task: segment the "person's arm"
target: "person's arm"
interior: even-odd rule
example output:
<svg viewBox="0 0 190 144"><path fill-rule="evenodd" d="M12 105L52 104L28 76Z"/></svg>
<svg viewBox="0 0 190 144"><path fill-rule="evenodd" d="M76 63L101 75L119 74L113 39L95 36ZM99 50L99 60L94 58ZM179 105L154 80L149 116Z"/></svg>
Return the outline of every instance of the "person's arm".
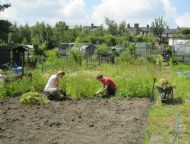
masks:
<svg viewBox="0 0 190 144"><path fill-rule="evenodd" d="M104 90L106 90L107 92L108 86L109 85L104 85L103 91Z"/></svg>

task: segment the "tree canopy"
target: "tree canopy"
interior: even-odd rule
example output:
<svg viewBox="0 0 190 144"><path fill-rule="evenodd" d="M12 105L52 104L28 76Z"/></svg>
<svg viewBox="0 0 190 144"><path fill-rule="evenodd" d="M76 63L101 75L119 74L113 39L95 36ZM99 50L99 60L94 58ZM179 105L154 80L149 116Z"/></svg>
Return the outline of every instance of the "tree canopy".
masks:
<svg viewBox="0 0 190 144"><path fill-rule="evenodd" d="M6 43L8 39L8 35L10 34L8 34L10 31L11 23L9 21L5 20L0 20L0 43ZM0 12L5 11L3 10L7 8L10 7L10 4L3 4L1 5L0 6Z"/></svg>
<svg viewBox="0 0 190 144"><path fill-rule="evenodd" d="M0 11L5 11L3 10L11 6L10 4L4 4L0 5Z"/></svg>
<svg viewBox="0 0 190 144"><path fill-rule="evenodd" d="M157 36L160 43L162 42L162 35L164 31L167 24L163 19L163 17L157 17L159 18L155 18L151 25L151 32L156 36Z"/></svg>

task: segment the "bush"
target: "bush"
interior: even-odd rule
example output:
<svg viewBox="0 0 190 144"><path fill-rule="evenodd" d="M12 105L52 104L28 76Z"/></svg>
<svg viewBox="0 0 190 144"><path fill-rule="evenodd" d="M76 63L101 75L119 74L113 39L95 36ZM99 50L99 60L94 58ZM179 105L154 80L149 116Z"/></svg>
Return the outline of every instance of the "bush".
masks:
<svg viewBox="0 0 190 144"><path fill-rule="evenodd" d="M47 104L49 101L46 96L37 92L30 92L23 94L20 99L20 103L23 104L35 104L39 105L43 104Z"/></svg>
<svg viewBox="0 0 190 144"><path fill-rule="evenodd" d="M71 50L70 53L71 57L74 61L80 65L82 64L82 59L83 61L84 56L82 52L76 49L77 50Z"/></svg>
<svg viewBox="0 0 190 144"><path fill-rule="evenodd" d="M156 59L157 59L156 55L149 55L147 58L148 61L153 64L156 64Z"/></svg>
<svg viewBox="0 0 190 144"><path fill-rule="evenodd" d="M108 55L109 50L107 46L105 44L103 45L99 45L96 50L95 53L97 56L104 56Z"/></svg>

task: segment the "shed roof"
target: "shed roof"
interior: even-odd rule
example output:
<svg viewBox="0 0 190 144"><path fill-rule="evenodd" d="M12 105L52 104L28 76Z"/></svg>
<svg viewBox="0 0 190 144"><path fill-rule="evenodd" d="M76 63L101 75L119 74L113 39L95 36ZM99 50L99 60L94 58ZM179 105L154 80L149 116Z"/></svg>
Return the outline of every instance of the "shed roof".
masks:
<svg viewBox="0 0 190 144"><path fill-rule="evenodd" d="M81 46L80 50L84 50L90 47L91 46L95 47L95 45L93 44L85 44Z"/></svg>
<svg viewBox="0 0 190 144"><path fill-rule="evenodd" d="M14 45L10 45L0 46L0 50L8 50L21 49L25 51L28 51L29 47L25 46L27 45L16 44Z"/></svg>

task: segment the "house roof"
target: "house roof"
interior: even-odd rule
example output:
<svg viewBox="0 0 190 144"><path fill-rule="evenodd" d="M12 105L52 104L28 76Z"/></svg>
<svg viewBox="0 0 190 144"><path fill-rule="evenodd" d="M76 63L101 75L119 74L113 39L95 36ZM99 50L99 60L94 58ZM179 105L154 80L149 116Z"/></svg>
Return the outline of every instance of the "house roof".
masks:
<svg viewBox="0 0 190 144"><path fill-rule="evenodd" d="M163 33L164 34L175 34L177 31L177 29L165 29Z"/></svg>
<svg viewBox="0 0 190 144"><path fill-rule="evenodd" d="M151 31L150 30L150 28L144 27L143 27L138 28L142 31L147 32Z"/></svg>
<svg viewBox="0 0 190 144"><path fill-rule="evenodd" d="M135 27L130 27L130 24L128 28L130 32L131 31L132 32L136 29L140 30L138 31L146 32L150 32L151 30L152 29L148 26L144 27L139 27L139 25L136 26L138 27L133 26ZM178 30L180 28L172 29L171 29L168 27L164 30L163 34L175 34Z"/></svg>
<svg viewBox="0 0 190 144"><path fill-rule="evenodd" d="M92 44L85 44L81 46L80 50L84 50L91 46L95 46L94 47L96 46Z"/></svg>
<svg viewBox="0 0 190 144"><path fill-rule="evenodd" d="M17 44L12 45L0 46L0 50L10 50L19 49L23 49L24 51L28 51L29 47L28 47L25 45Z"/></svg>

